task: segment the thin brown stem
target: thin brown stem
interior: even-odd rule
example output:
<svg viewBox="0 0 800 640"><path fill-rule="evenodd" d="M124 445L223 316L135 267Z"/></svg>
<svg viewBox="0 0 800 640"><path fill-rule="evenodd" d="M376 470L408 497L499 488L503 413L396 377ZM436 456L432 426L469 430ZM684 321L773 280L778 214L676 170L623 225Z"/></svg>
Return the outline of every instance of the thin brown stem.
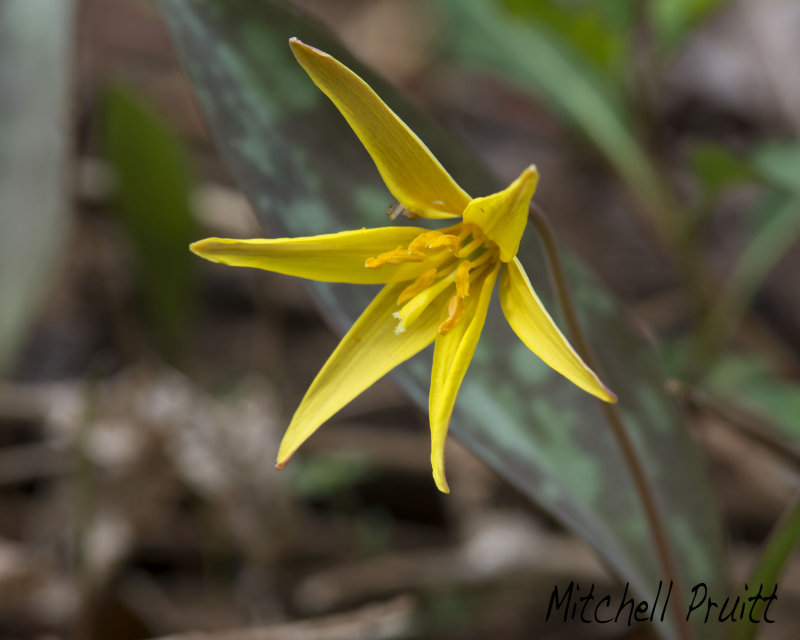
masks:
<svg viewBox="0 0 800 640"><path fill-rule="evenodd" d="M675 584L678 589L673 603L672 612L678 635L683 640L691 640L693 634L688 622L684 617L685 606L680 592L677 568L669 545L664 522L658 509L655 497L631 439L626 431L618 405L602 402L602 410L618 443L642 504L648 524L652 534L657 557L667 580ZM575 348L588 366L596 372L600 373L598 364L580 324L571 296L553 231L545 215L536 205L532 205L530 218L539 233L554 283L559 303L563 311Z"/></svg>

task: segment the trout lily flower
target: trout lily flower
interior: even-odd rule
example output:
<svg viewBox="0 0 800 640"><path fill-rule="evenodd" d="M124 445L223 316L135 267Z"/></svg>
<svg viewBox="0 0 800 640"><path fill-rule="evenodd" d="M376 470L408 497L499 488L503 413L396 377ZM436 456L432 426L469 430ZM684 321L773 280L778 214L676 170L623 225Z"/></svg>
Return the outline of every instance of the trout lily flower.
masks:
<svg viewBox="0 0 800 640"><path fill-rule="evenodd" d="M311 385L291 421L279 449L276 466L282 469L301 444L335 413L395 367L435 342L429 401L432 471L437 488L449 493L444 471L445 440L454 404L483 327L493 289L498 278L501 307L509 323L523 343L551 367L579 387L609 403L617 400L571 347L540 302L516 254L528 217L529 205L539 177L535 166L530 166L503 191L474 199L458 186L425 145L357 74L330 56L293 38L289 43L298 62L343 115L372 158L389 190L411 217L454 220L454 225L438 230L406 226L392 226L297 238L239 240L211 238L194 243L190 249L203 258L228 265L252 267L319 281L385 285L340 342Z"/></svg>

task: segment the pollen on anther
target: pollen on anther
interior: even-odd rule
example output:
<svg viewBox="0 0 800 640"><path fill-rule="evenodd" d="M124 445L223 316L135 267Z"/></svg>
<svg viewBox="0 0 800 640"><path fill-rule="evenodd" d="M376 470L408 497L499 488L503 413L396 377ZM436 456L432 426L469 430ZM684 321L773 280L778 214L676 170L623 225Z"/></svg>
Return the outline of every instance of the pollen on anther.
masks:
<svg viewBox="0 0 800 640"><path fill-rule="evenodd" d="M392 316L399 321L398 322L394 330L395 335L400 335L406 331L406 328L403 326L404 322L402 316L400 312L393 312Z"/></svg>

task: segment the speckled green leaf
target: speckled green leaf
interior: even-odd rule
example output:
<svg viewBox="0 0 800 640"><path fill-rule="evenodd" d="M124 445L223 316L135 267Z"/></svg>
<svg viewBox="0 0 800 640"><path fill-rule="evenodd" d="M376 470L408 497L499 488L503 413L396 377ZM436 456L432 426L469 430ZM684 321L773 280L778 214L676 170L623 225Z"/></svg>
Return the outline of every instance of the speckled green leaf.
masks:
<svg viewBox="0 0 800 640"><path fill-rule="evenodd" d="M356 69L421 137L468 192L477 195L491 193L497 186L481 171L478 163L356 61L324 30L280 4L242 0L161 0L161 5L223 156L253 203L268 233L306 235L387 223L384 211L392 201L370 159L339 114L293 61L286 41L293 35L320 48ZM652 542L631 479L597 402L549 370L517 340L497 307L490 310L488 323L458 401L452 427L453 433L508 480L593 545L623 579L630 581L641 594L652 596L663 576L657 567ZM663 512L688 596L688 586L701 579L717 588L721 579L719 519L696 451L664 393L648 352L635 338L613 302L581 267L568 259L575 296L611 387L619 393L624 420L643 459ZM376 292L366 287L314 283L314 291L336 329L345 330ZM548 309L556 311L546 269L533 232L528 233L519 254ZM400 368L396 377L421 405L426 407L431 362L429 353ZM657 625L664 637L673 636L668 622Z"/></svg>
<svg viewBox="0 0 800 640"><path fill-rule="evenodd" d="M75 3L71 0L2 0L0 4L0 372L10 366L32 319L36 306L50 281L68 222L67 210L69 202L67 183L71 132L68 126L69 95Z"/></svg>

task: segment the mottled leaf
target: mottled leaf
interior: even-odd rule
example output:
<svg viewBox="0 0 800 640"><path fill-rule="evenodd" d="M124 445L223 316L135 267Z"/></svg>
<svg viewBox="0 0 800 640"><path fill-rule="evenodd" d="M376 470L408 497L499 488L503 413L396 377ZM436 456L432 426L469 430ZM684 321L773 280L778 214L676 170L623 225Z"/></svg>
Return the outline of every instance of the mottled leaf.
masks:
<svg viewBox="0 0 800 640"><path fill-rule="evenodd" d="M340 115L293 61L286 41L293 36L327 51L361 74L427 144L461 185L472 195L490 194L498 187L481 170L479 164L375 76L360 65L323 29L278 3L243 0L164 0L160 3L222 153L254 205L267 231L277 234L306 235L387 223L384 211L392 201L370 159ZM555 374L521 344L506 323L495 304L456 405L451 431L505 478L593 545L623 579L630 581L638 592L652 598L663 575L655 559L652 539L630 476L597 402ZM632 334L612 300L582 268L569 259L570 275L583 321L603 365L604 378L619 395L622 413L665 517L684 586L700 580L718 586L722 580L720 524L698 453L665 394L649 353ZM345 331L375 293L372 287L314 284L312 288L336 329ZM533 231L527 232L519 255L544 302L558 319L546 268ZM431 364L429 352L400 368L395 377L421 406L426 406ZM674 635L669 621L657 626L666 638ZM704 638L715 634L704 628Z"/></svg>

